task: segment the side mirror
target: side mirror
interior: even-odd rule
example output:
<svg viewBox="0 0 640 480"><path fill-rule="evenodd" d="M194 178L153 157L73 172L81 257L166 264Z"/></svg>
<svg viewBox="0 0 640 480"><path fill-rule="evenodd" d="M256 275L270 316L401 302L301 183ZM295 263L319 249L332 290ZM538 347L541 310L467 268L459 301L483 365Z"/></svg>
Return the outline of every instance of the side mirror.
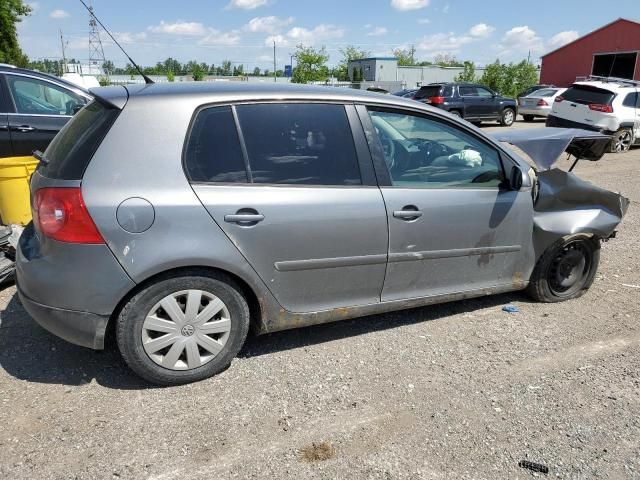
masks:
<svg viewBox="0 0 640 480"><path fill-rule="evenodd" d="M522 188L523 184L523 173L521 169L517 166L513 166L511 170L509 181L509 185L512 190L518 191Z"/></svg>

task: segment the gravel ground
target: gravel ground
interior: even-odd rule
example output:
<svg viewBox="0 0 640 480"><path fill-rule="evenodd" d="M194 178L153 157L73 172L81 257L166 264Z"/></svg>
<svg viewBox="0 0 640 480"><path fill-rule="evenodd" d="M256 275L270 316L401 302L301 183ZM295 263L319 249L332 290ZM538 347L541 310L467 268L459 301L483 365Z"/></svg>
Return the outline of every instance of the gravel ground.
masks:
<svg viewBox="0 0 640 480"><path fill-rule="evenodd" d="M580 299L559 304L536 304L519 292L251 338L231 367L215 379L176 388L152 388L130 373L114 349L99 353L68 344L41 330L21 308L13 287L0 292L1 321L0 326L0 479L61 478L77 479L128 478L170 479L269 478L353 479L358 478L526 478L537 475L517 467L523 458L548 465L552 478L640 478L640 289L623 285L640 285L640 148L623 155L608 156L598 163L581 163L576 170L582 177L632 198L630 209L616 239L603 246L601 268L591 291ZM500 311L507 302L517 304L521 313L511 314Z"/></svg>

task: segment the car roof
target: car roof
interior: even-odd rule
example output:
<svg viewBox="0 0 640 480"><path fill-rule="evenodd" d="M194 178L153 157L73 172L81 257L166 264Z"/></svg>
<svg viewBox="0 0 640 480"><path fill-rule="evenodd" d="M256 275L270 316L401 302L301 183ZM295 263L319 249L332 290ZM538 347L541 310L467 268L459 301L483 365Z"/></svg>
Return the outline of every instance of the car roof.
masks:
<svg viewBox="0 0 640 480"><path fill-rule="evenodd" d="M626 83L621 81L617 81L613 80L609 81L588 80L586 81L582 81L574 82L572 86L579 85L585 85L594 87L613 92L616 92L621 89L636 89L639 87L630 83Z"/></svg>
<svg viewBox="0 0 640 480"><path fill-rule="evenodd" d="M89 89L91 93L109 101L114 104L118 104L118 98L160 99L170 97L192 97L202 99L203 103L210 102L271 100L298 100L378 103L394 105L402 105L414 107L421 105L412 100L396 96L368 91L328 86L316 86L293 84L261 83L251 83L239 81L230 81L226 82L190 82L142 84L130 84L123 87L105 87Z"/></svg>

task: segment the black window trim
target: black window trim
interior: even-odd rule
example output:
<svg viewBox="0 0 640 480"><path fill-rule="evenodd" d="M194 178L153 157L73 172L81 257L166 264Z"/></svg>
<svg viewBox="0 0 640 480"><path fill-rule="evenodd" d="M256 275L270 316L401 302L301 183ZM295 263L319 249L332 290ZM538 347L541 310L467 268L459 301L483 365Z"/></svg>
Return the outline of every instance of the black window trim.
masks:
<svg viewBox="0 0 640 480"><path fill-rule="evenodd" d="M514 166L519 166L519 163L512 159L499 142L490 141L480 136L470 128L465 125L450 121L450 120L431 113L402 106L393 106L377 104L358 104L356 107L369 141L369 146L380 187L394 187L384 156L383 149L375 130L369 114L369 110L411 115L425 118L431 121L435 121L460 130L497 152L504 179L502 184L498 186L485 187L479 186L475 189L500 191L508 190L506 183L508 176L506 172ZM466 187L448 186L446 187L430 187L429 190L448 189L470 190L474 188ZM428 188L414 187L400 187L405 189L424 190Z"/></svg>
<svg viewBox="0 0 640 480"><path fill-rule="evenodd" d="M182 169L190 185L214 186L259 187L263 186L283 188L343 188L378 188L378 183L376 177L376 172L373 166L368 144L359 117L355 112L354 103L347 101L314 99L253 99L249 100L213 102L201 105L196 108L191 118L184 140L182 152ZM343 106L351 131L360 172L361 184L349 185L323 185L268 183L253 183L252 178L246 182L228 182L194 181L189 178L186 162L187 147L198 114L206 109L229 106L233 113L235 125L242 151L248 176L251 168L243 135L235 107L242 105L259 105L261 104L273 104L277 105L290 104L315 104L338 105Z"/></svg>

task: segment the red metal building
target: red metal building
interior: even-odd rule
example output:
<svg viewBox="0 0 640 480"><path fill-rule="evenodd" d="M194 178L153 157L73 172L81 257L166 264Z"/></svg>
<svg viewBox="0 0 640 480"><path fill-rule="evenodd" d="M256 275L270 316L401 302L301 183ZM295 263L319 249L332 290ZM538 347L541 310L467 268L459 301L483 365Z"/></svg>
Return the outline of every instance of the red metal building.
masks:
<svg viewBox="0 0 640 480"><path fill-rule="evenodd" d="M626 19L620 18L570 43L543 56L540 75L542 83L565 87L571 85L577 78L592 75L640 80L640 23Z"/></svg>

